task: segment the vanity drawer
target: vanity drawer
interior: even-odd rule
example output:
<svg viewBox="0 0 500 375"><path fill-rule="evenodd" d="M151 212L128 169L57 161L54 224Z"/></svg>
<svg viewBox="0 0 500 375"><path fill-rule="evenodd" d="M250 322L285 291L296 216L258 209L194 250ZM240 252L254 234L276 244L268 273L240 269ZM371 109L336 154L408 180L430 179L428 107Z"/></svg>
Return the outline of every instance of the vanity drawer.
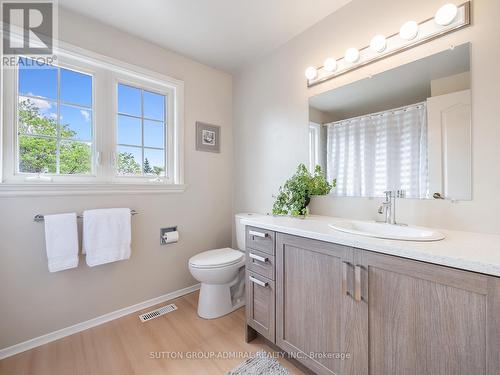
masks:
<svg viewBox="0 0 500 375"><path fill-rule="evenodd" d="M267 230L254 227L247 226L246 231L246 244L247 250L252 249L259 250L268 254L275 255L275 232Z"/></svg>
<svg viewBox="0 0 500 375"><path fill-rule="evenodd" d="M246 314L247 324L263 336L272 342L275 342L275 285L274 281L270 280L255 273L247 270L246 275Z"/></svg>
<svg viewBox="0 0 500 375"><path fill-rule="evenodd" d="M252 249L248 249L246 256L246 265L248 270L254 272L271 280L275 280L275 257L260 251Z"/></svg>

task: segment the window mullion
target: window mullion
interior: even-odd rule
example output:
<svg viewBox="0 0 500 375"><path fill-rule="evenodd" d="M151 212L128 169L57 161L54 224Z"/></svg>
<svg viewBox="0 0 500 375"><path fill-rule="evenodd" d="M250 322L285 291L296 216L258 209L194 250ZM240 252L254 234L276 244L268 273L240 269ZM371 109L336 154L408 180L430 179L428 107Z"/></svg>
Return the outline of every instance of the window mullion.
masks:
<svg viewBox="0 0 500 375"><path fill-rule="evenodd" d="M58 68L57 71L57 101L56 99L57 107L57 116L56 135L57 139L56 144L56 174L59 175L60 173L60 156L61 136L61 132L60 109L61 108L60 101L60 85L61 77L60 68Z"/></svg>
<svg viewBox="0 0 500 375"><path fill-rule="evenodd" d="M141 144L142 158L141 175L145 176L144 167L144 162L145 164L144 155L144 91L145 90L141 89L141 125L142 137Z"/></svg>
<svg viewBox="0 0 500 375"><path fill-rule="evenodd" d="M95 105L99 113L96 117L96 132L99 136L99 140L97 146L101 151L101 163L98 167L102 178L107 182L112 181L117 168L116 146L114 133L116 126L101 126L101 124L115 124L116 116L114 115L116 103L116 89L114 92L114 80L109 72L101 71L96 76L95 97L96 95ZM103 164L103 160L107 160L107 164ZM116 161L114 164L112 163L113 157Z"/></svg>

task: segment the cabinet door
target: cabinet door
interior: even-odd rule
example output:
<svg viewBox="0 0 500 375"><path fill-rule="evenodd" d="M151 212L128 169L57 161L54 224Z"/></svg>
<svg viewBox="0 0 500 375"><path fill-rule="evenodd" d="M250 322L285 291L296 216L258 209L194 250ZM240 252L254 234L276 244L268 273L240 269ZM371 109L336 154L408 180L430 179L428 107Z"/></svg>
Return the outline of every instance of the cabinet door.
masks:
<svg viewBox="0 0 500 375"><path fill-rule="evenodd" d="M352 295L353 278L352 265L353 253L351 248L333 244L277 233L276 266L276 344L292 355L317 374L363 374L356 371L357 349L362 346L355 342L355 336L351 336L349 327L355 324L352 320L359 314L350 314L354 306ZM350 359L341 358L348 350Z"/></svg>
<svg viewBox="0 0 500 375"><path fill-rule="evenodd" d="M270 280L255 273L247 270L246 275L246 299L247 303L246 310L246 316L247 324L273 343L275 340L275 285L274 281Z"/></svg>
<svg viewBox="0 0 500 375"><path fill-rule="evenodd" d="M369 375L449 375L492 374L498 372L499 355L499 284L497 278L491 278L480 274L359 250L355 256L355 264L359 264L362 268L361 278L362 296L368 307L358 319L366 322L369 357Z"/></svg>

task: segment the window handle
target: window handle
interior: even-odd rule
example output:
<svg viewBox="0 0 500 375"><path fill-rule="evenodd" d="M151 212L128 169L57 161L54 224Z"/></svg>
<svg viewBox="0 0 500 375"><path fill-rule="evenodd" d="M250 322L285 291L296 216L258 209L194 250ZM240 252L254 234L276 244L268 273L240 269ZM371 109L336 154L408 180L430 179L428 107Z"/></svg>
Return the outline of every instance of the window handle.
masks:
<svg viewBox="0 0 500 375"><path fill-rule="evenodd" d="M52 177L43 175L44 174L38 173L37 175L33 176L29 176L25 178L25 181L34 182L52 182Z"/></svg>
<svg viewBox="0 0 500 375"><path fill-rule="evenodd" d="M95 163L98 165L96 166L100 166L102 162L102 153L99 151L97 151L95 157Z"/></svg>
<svg viewBox="0 0 500 375"><path fill-rule="evenodd" d="M116 152L110 152L110 166L113 168L115 168L117 163L116 162Z"/></svg>

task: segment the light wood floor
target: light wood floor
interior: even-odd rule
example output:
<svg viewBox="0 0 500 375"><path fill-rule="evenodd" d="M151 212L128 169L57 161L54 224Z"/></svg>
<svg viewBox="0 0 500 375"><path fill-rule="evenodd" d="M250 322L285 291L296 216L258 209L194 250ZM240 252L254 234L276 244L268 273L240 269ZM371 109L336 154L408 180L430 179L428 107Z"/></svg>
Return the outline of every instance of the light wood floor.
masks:
<svg viewBox="0 0 500 375"><path fill-rule="evenodd" d="M107 374L138 374L142 375L157 374L224 374L245 360L246 358L170 359L160 352L181 352L185 354L195 352L240 352L249 353L261 350L273 351L260 337L247 345L244 340L245 317L243 308L221 318L213 320L205 320L198 317L196 312L198 292L174 300L178 310L145 323L139 321L138 314L148 311L154 308L138 312L19 354L0 361L0 374L10 375L33 374L39 375L78 374ZM292 374L303 374L299 369L285 359L278 359ZM164 358L152 358L151 352Z"/></svg>

